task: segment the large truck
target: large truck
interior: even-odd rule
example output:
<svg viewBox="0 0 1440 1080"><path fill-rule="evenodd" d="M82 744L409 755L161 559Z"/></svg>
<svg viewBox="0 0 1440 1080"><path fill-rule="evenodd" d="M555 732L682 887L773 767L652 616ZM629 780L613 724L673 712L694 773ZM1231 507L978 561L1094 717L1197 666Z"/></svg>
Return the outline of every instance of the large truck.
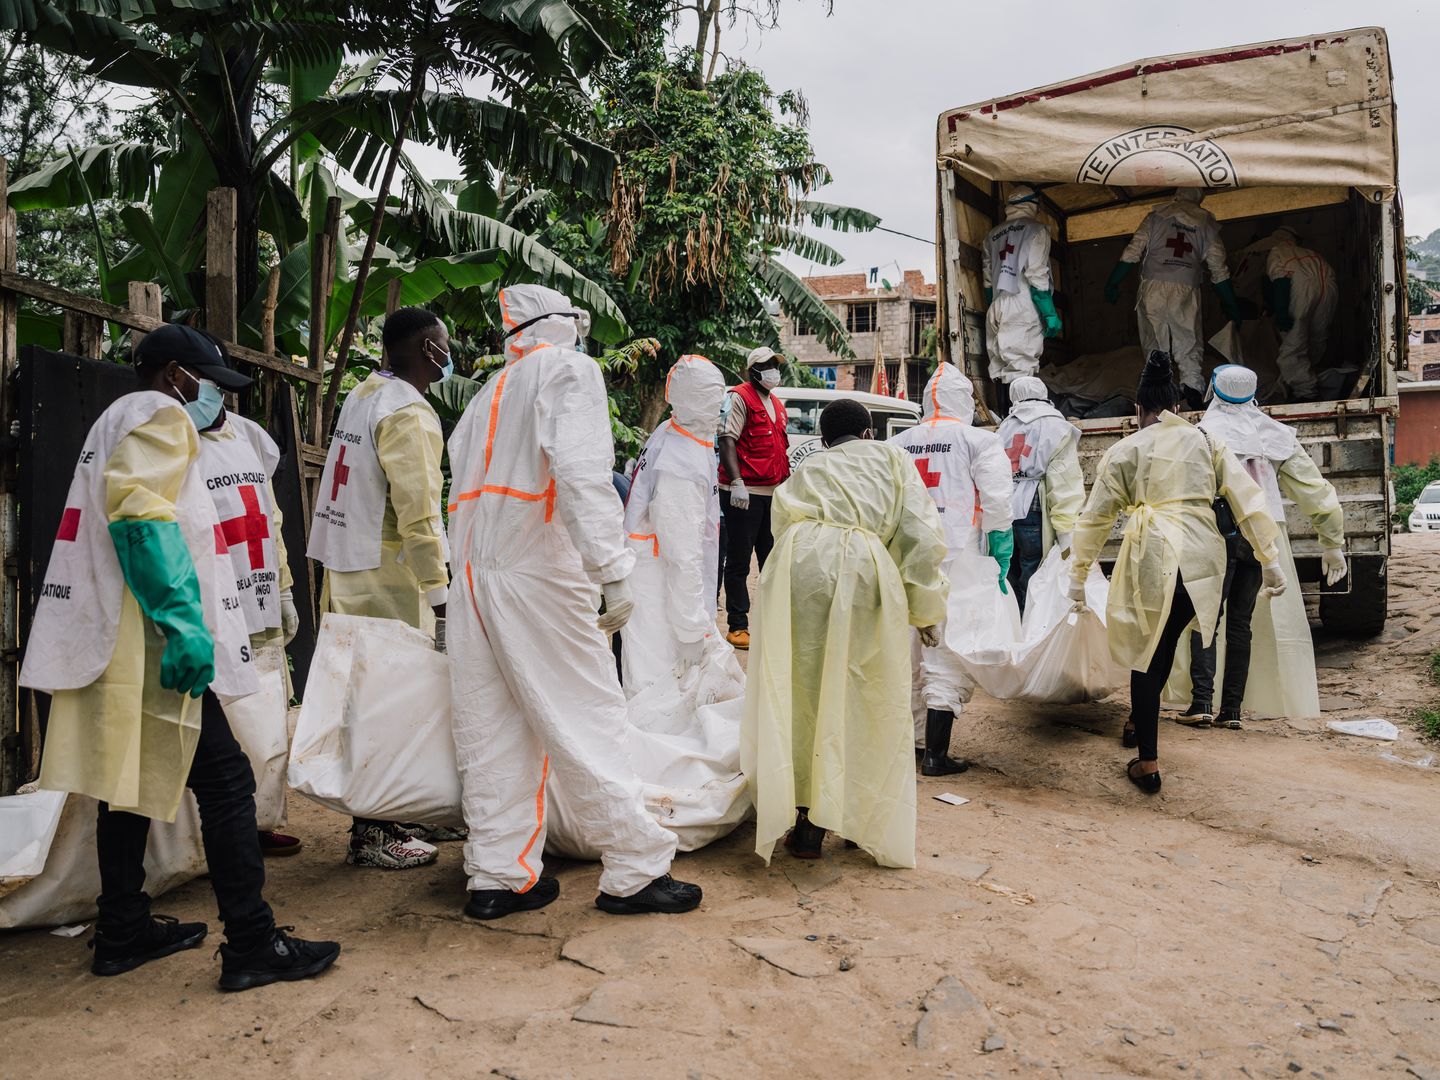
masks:
<svg viewBox="0 0 1440 1080"><path fill-rule="evenodd" d="M1379 27L1150 59L945 112L938 118L937 242L940 357L964 368L993 404L986 351L982 255L985 236L1003 217L1004 200L1017 182L1035 187L1052 240L1052 279L1065 330L1046 342L1040 375L1082 432L1081 455L1089 483L1104 450L1135 429L1133 391L1143 362L1133 308L1137 273L1126 280L1119 305L1104 302L1104 284L1129 238L1151 209L1185 186L1206 188L1205 207L1217 217L1247 320L1241 334L1242 360L1258 372L1266 411L1297 429L1302 444L1337 490L1344 508L1349 576L1332 589L1320 586L1319 547L1311 522L1286 503L1288 530L1303 585L1327 629L1353 637L1374 636L1385 626L1392 505L1389 476L1398 369L1405 366L1406 328L1403 227L1397 180L1396 118L1387 37ZM1289 402L1275 366L1278 338L1263 302L1263 268L1271 230L1287 225L1335 268L1340 302L1325 357L1314 358L1323 401ZM1207 286L1202 311L1207 337L1226 326L1217 298ZM1207 347L1206 374L1226 358Z"/></svg>

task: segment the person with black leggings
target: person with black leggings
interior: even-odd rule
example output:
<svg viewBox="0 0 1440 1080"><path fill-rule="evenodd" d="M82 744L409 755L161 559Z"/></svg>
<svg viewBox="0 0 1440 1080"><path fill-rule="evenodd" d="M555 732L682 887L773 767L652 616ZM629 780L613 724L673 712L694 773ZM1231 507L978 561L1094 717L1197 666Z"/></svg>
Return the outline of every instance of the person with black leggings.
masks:
<svg viewBox="0 0 1440 1080"><path fill-rule="evenodd" d="M1213 639L1220 608L1227 559L1226 544L1217 525L1216 504L1221 500L1261 562L1264 590L1273 597L1286 587L1276 542L1277 529L1261 489L1223 443L1175 415L1171 410L1180 399L1170 355L1156 350L1150 355L1137 390L1138 431L1112 446L1100 463L1086 509L1076 526L1070 600L1084 604L1084 582L1121 512L1127 518L1110 585L1106 624L1112 657L1131 670L1131 714L1121 744L1140 750L1125 770L1130 781L1148 793L1160 791L1157 738L1160 699L1181 636L1193 622L1205 644Z"/></svg>

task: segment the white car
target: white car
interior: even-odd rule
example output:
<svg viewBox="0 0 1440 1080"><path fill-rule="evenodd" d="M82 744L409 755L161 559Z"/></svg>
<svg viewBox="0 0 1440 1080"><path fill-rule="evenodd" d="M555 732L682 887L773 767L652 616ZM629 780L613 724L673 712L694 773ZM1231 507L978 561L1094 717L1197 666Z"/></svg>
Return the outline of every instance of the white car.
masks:
<svg viewBox="0 0 1440 1080"><path fill-rule="evenodd" d="M819 415L828 404L837 399L846 398L859 401L869 409L876 423L875 438L883 440L919 422L922 410L919 404L895 398L858 391L839 391L826 389L781 387L774 391L786 408L788 419L787 431L792 472L809 456L821 448L819 433Z"/></svg>
<svg viewBox="0 0 1440 1080"><path fill-rule="evenodd" d="M1426 486L1417 499L1408 522L1410 532L1440 531L1440 481L1435 481Z"/></svg>

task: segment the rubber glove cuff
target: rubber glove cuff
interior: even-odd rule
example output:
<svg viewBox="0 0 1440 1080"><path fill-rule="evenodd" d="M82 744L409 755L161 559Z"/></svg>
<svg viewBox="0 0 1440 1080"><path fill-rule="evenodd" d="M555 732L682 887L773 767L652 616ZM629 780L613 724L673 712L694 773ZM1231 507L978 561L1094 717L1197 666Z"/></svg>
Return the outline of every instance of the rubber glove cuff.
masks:
<svg viewBox="0 0 1440 1080"><path fill-rule="evenodd" d="M736 478L731 483L729 493L729 499L732 506L738 509L747 509L749 505L750 495L742 479Z"/></svg>
<svg viewBox="0 0 1440 1080"><path fill-rule="evenodd" d="M609 634L617 633L628 621L634 608L631 590L627 578L601 585L604 602L604 610L597 620L597 624L602 632Z"/></svg>
<svg viewBox="0 0 1440 1080"><path fill-rule="evenodd" d="M1278 560L1262 566L1262 585L1267 596L1274 597L1281 595L1285 591L1287 583L1283 568Z"/></svg>

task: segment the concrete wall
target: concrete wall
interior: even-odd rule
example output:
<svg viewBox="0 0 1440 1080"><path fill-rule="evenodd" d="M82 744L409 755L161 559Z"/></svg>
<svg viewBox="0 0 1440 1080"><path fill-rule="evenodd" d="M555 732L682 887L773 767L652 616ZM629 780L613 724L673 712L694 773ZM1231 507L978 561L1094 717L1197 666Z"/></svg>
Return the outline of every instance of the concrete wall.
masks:
<svg viewBox="0 0 1440 1080"><path fill-rule="evenodd" d="M1411 315L1409 322L1411 341L1408 351L1409 369L1416 380L1440 379L1440 374L1434 373L1433 366L1440 365L1440 314ZM1428 375L1424 369L1430 365L1433 369Z"/></svg>

